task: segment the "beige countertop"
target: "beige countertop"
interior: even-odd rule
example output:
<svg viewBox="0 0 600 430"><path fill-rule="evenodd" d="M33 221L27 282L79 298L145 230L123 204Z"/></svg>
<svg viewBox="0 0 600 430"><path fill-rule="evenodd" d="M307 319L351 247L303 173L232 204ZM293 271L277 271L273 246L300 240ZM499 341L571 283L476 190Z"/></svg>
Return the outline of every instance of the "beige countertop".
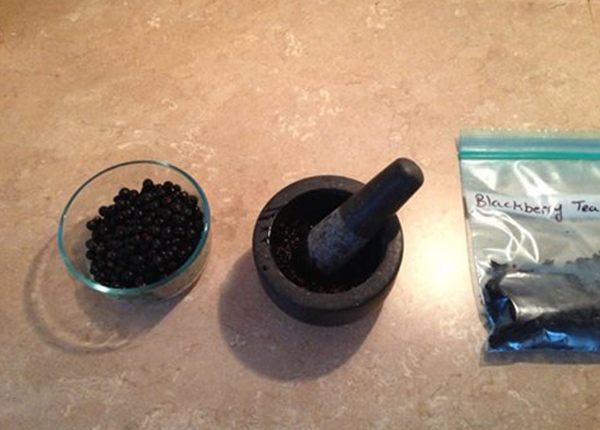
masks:
<svg viewBox="0 0 600 430"><path fill-rule="evenodd" d="M223 428L528 429L600 429L600 368L593 364L548 363L539 358L518 364L485 365L481 353L485 337L470 284L455 140L462 127L559 128L594 129L600 124L600 1L297 1L83 0L67 2L4 0L0 1L0 238L3 248L0 260L0 429L168 429ZM277 309L260 289L249 251L253 226L260 209L275 192L295 180L317 174L338 174L366 180L398 155L414 158L425 170L426 184L400 213L406 240L405 257L396 285L379 314L347 327L315 328L295 321ZM183 300L139 308L109 301L71 282L58 255L55 236L59 214L74 189L93 173L118 162L142 158L165 159L191 172L204 186L213 208L213 246L202 280Z"/></svg>

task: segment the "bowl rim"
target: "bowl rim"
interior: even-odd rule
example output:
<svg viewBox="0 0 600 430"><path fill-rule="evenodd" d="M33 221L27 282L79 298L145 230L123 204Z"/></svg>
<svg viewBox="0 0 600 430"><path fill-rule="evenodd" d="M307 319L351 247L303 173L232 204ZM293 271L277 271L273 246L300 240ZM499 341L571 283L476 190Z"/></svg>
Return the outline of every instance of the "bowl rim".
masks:
<svg viewBox="0 0 600 430"><path fill-rule="evenodd" d="M195 179L185 171L170 163L158 160L133 160L114 165L100 171L89 178L81 184L70 198L61 215L57 232L57 236L60 256L70 273L78 280L93 290L109 295L122 297L129 296L135 296L152 291L168 283L186 271L191 265L201 254L207 243L209 235L211 220L209 203L204 191ZM150 284L141 287L133 288L119 288L106 286L98 283L81 272L77 270L67 255L63 238L64 230L64 224L68 213L72 205L80 193L90 184L99 177L109 172L119 168L137 164L153 164L174 170L182 175L191 183L200 196L205 221L200 241L186 262L170 275L165 278Z"/></svg>

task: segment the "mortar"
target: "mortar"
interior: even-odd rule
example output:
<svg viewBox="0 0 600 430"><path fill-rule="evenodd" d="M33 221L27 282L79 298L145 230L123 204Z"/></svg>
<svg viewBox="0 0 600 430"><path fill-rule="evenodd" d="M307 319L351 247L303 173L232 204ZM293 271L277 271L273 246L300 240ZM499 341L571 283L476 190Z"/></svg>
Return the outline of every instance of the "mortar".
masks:
<svg viewBox="0 0 600 430"><path fill-rule="evenodd" d="M317 176L298 181L279 191L266 205L260 214L255 226L253 238L253 256L262 286L267 294L278 307L294 318L314 325L338 325L350 323L381 307L394 284L403 257L403 236L401 226L397 216L393 215L387 218L381 227L359 251L335 273L330 275L321 273L310 264L307 257L306 243L309 231L350 197L364 187L361 182L341 176Z"/></svg>

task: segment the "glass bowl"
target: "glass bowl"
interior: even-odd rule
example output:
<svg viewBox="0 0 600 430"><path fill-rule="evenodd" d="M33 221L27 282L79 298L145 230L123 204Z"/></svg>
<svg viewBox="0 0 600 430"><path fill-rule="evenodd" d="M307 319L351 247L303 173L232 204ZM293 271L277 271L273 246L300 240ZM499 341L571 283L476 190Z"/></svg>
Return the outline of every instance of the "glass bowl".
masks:
<svg viewBox="0 0 600 430"><path fill-rule="evenodd" d="M172 298L184 292L193 286L202 273L209 248L208 243L210 227L210 211L207 198L201 187L188 173L166 162L150 160L141 160L122 163L108 168L96 174L81 185L69 200L61 216L57 233L60 255L68 270L75 279L90 288L112 298L131 300L160 300ZM198 244L190 257L173 273L164 279L136 288L119 288L109 285L103 285L95 281L90 274L90 263L86 256L86 241L91 238L91 233L86 227L86 222L98 215L99 206L111 204L114 197L122 187L140 190L142 182L148 177L158 184L168 180L179 185L191 195L195 195L204 214L204 227Z"/></svg>

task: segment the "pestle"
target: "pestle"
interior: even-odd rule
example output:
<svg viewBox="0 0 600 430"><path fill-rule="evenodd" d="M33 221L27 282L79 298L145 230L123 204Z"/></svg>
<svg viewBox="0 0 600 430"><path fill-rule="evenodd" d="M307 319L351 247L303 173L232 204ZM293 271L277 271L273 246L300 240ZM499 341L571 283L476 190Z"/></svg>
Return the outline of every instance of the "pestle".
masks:
<svg viewBox="0 0 600 430"><path fill-rule="evenodd" d="M386 221L398 211L423 184L423 174L420 168L411 160L400 157L379 173L346 201L310 230L307 240L307 250L310 263L320 272L327 275L335 273L346 263L385 225Z"/></svg>

